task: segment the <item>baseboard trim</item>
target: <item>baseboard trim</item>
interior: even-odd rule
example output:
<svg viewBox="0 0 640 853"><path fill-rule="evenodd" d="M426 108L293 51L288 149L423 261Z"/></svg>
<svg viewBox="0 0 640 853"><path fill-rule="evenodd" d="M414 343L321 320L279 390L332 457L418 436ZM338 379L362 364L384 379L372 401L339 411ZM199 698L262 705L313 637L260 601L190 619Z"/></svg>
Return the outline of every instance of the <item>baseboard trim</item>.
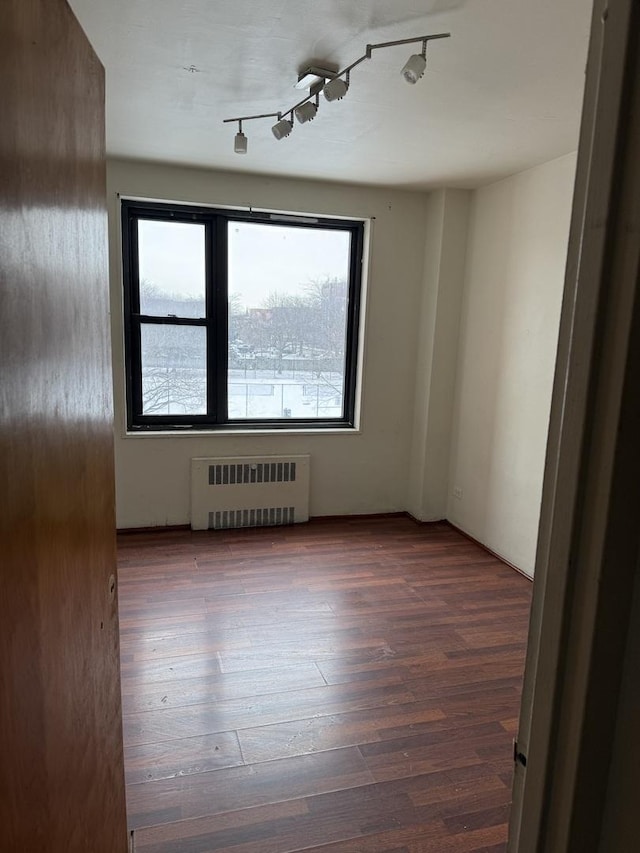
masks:
<svg viewBox="0 0 640 853"><path fill-rule="evenodd" d="M125 535L151 533L168 532L173 532L171 533L190 531L191 529L190 524L184 524L182 525L171 525L149 526L141 527L119 528L116 531L117 535Z"/></svg>
<svg viewBox="0 0 640 853"><path fill-rule="evenodd" d="M415 521L411 515L403 510L398 512L359 514L329 515L323 516L311 516L308 521L302 523L309 523L318 524L342 521L362 521L378 519L380 520L406 517L411 518ZM117 528L117 535L127 535L139 533L180 532L192 530L189 524L182 525L164 525L126 528ZM212 532L221 532L219 531L209 531Z"/></svg>
<svg viewBox="0 0 640 853"><path fill-rule="evenodd" d="M409 514L401 510L397 512L358 514L333 515L315 516L310 516L309 523L319 524L343 521L357 521L380 520L406 517Z"/></svg>
<svg viewBox="0 0 640 853"><path fill-rule="evenodd" d="M461 528L447 520L446 524L489 554L517 572L532 583L534 578L516 565L512 563Z"/></svg>
<svg viewBox="0 0 640 853"><path fill-rule="evenodd" d="M419 519L407 510L404 514L417 525L422 526L442 524L450 524L445 518L440 519L424 520Z"/></svg>

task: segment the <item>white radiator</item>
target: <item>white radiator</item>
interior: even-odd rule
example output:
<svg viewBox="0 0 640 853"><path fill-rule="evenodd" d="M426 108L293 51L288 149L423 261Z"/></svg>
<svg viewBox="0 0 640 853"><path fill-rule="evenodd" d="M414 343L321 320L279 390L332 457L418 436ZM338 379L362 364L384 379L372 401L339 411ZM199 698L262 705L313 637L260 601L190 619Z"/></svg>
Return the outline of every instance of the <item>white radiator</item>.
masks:
<svg viewBox="0 0 640 853"><path fill-rule="evenodd" d="M191 529L196 530L267 526L287 524L309 521L309 485L310 457L306 455L286 456L218 458L192 458L191 463Z"/></svg>

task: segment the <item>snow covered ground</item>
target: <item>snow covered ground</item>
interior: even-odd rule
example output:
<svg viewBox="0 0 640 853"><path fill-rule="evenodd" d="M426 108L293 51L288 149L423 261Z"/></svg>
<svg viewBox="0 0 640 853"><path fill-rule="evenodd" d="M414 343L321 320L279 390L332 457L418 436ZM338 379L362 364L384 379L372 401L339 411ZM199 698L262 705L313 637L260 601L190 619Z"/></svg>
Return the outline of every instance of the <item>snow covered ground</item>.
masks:
<svg viewBox="0 0 640 853"><path fill-rule="evenodd" d="M342 416L343 386L343 377L337 373L294 372L274 375L273 371L247 371L248 375L245 380L244 370L229 370L228 398L230 419L257 418L337 418Z"/></svg>
<svg viewBox="0 0 640 853"><path fill-rule="evenodd" d="M229 370L228 379L229 419L338 418L343 415L344 377L338 372L324 372L241 368ZM206 371L195 368L160 369L154 368L143 372L143 410L145 414L163 415L172 414L200 414L206 411Z"/></svg>

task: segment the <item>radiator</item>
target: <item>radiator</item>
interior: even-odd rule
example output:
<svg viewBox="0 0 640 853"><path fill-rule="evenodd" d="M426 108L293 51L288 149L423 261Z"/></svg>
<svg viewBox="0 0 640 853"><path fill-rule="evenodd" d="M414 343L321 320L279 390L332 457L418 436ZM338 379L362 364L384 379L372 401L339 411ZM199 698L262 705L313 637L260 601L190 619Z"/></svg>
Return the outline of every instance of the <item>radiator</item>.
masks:
<svg viewBox="0 0 640 853"><path fill-rule="evenodd" d="M267 526L288 524L309 521L309 485L310 457L306 455L286 456L218 458L192 458L191 463L191 529L196 530Z"/></svg>

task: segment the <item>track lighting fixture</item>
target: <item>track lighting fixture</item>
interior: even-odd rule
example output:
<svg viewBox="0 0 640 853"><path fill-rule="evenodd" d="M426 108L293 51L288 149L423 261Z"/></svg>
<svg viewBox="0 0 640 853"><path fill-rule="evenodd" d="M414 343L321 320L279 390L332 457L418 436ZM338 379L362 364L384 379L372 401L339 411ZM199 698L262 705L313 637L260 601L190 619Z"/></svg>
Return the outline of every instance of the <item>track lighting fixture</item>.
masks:
<svg viewBox="0 0 640 853"><path fill-rule="evenodd" d="M284 118L280 118L276 124L272 126L272 132L276 139L280 140L288 136L291 132L293 128L293 122Z"/></svg>
<svg viewBox="0 0 640 853"><path fill-rule="evenodd" d="M299 75L295 88L302 89L309 89L309 93L305 98L285 112L277 112L224 119L225 123L238 122L239 127L234 140L234 152L241 154L247 154L247 139L242 130L242 122L252 120L276 117L277 121L272 127L272 132L277 141L287 137L293 129L294 115L299 123L305 123L314 119L318 113L319 103L319 92L323 91L326 101L331 102L342 99L349 90L351 71L363 62L370 59L374 50L408 44L422 43L422 52L409 57L401 72L405 81L414 85L423 76L426 68L426 49L429 41L451 37L449 32L367 45L365 54L342 70L334 72L322 67L311 66Z"/></svg>
<svg viewBox="0 0 640 853"><path fill-rule="evenodd" d="M421 54L415 54L410 57L403 68L401 74L407 83L414 84L423 76L426 66L426 52L427 42L424 40Z"/></svg>
<svg viewBox="0 0 640 853"><path fill-rule="evenodd" d="M334 78L324 85L323 92L327 101L331 102L342 99L347 93L349 86L349 73L347 73L345 81L339 77Z"/></svg>
<svg viewBox="0 0 640 853"><path fill-rule="evenodd" d="M234 152L238 154L247 154L248 142L247 138L242 131L242 121L239 121L239 127L234 139Z"/></svg>

